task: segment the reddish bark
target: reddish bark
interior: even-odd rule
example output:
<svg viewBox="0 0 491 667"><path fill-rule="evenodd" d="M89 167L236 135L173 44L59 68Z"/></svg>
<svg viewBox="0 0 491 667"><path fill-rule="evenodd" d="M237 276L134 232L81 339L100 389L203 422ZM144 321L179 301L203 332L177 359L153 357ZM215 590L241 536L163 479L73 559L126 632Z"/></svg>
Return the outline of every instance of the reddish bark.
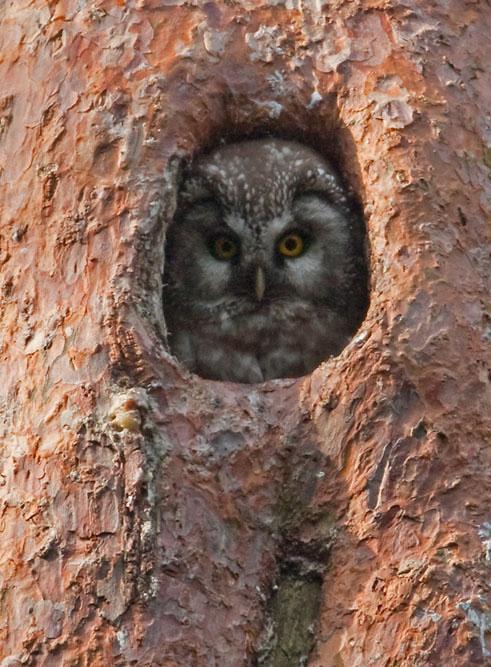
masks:
<svg viewBox="0 0 491 667"><path fill-rule="evenodd" d="M487 3L437 0L306 2L187 3L179 0L108 0L91 3L18 1L1 5L0 171L1 393L2 414L0 560L2 599L0 630L0 665L244 665L267 653L269 623L277 623L273 590L288 572L312 568L325 577L310 665L478 665L490 663L490 396L489 222L491 149L490 14ZM249 387L211 382L186 374L166 352L160 295L164 229L173 211L178 162L220 140L269 133L310 142L335 160L364 207L369 234L372 282L369 315L349 347L306 378Z"/></svg>

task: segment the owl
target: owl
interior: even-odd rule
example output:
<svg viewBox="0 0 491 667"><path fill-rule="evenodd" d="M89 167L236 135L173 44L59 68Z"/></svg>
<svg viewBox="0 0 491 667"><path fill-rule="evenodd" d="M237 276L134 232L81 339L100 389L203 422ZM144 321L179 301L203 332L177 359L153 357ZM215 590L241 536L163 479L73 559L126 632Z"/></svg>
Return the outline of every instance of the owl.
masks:
<svg viewBox="0 0 491 667"><path fill-rule="evenodd" d="M363 223L351 204L330 164L313 149L296 142L271 138L244 141L223 146L197 159L183 179L178 198L177 213L168 230L164 279L164 308L171 352L189 369L207 379L248 383L306 375L329 356L338 354L350 339L363 316L366 297L366 280L363 253Z"/></svg>

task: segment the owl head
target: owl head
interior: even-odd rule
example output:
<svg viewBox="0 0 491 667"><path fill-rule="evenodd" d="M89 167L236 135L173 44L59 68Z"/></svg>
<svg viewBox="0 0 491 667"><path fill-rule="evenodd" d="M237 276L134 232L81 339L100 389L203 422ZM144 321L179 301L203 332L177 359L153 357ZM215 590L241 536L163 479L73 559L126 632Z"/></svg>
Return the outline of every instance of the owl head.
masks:
<svg viewBox="0 0 491 667"><path fill-rule="evenodd" d="M213 303L236 296L258 308L274 299L308 299L314 301L329 300L343 308L349 295L339 292L352 263L352 234L348 202L331 166L312 149L296 143L277 139L249 141L222 147L197 161L182 187L177 220L169 233L168 252L173 258L173 280L178 282L188 295Z"/></svg>

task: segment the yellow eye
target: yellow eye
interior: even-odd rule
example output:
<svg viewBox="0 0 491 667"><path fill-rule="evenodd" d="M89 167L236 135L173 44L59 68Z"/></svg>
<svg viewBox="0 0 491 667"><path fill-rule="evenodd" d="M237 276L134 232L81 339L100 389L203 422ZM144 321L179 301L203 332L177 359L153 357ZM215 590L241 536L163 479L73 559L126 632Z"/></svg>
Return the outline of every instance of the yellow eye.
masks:
<svg viewBox="0 0 491 667"><path fill-rule="evenodd" d="M284 236L278 243L278 252L285 257L294 258L298 257L305 251L305 242L303 237L299 233L293 232Z"/></svg>
<svg viewBox="0 0 491 667"><path fill-rule="evenodd" d="M219 236L211 240L210 248L211 254L217 259L224 261L230 261L238 254L238 245L232 238L225 236Z"/></svg>

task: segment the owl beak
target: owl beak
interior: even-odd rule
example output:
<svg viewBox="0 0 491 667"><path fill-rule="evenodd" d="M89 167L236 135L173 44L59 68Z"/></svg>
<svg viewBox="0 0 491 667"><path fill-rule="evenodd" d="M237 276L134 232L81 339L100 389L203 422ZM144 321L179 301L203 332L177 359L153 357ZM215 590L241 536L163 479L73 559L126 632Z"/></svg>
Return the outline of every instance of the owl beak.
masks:
<svg viewBox="0 0 491 667"><path fill-rule="evenodd" d="M262 267L258 266L256 270L255 281L255 292L257 300L261 301L263 298L265 290L265 276L264 271Z"/></svg>

